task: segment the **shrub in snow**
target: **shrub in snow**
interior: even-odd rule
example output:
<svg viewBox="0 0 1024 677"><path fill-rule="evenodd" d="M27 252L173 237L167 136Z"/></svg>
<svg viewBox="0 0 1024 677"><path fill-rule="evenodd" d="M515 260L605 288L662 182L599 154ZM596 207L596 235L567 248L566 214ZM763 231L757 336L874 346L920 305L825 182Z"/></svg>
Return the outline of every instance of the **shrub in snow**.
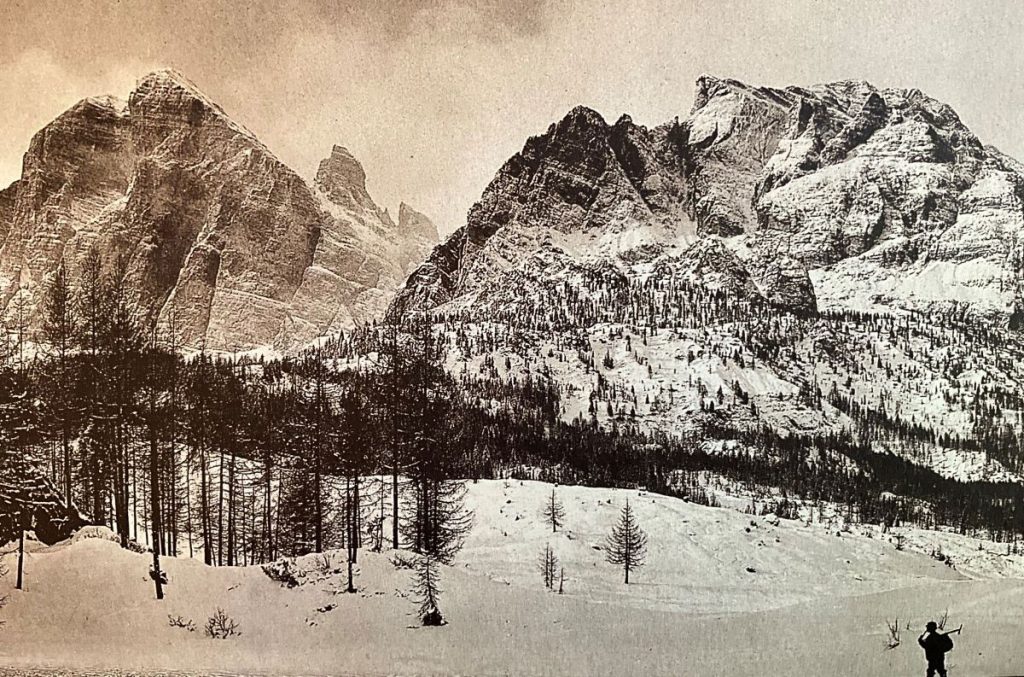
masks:
<svg viewBox="0 0 1024 677"><path fill-rule="evenodd" d="M416 557L397 552L390 556L389 559L390 563L397 569L411 570L416 568L417 564Z"/></svg>
<svg viewBox="0 0 1024 677"><path fill-rule="evenodd" d="M169 613L168 618L169 626L172 627L184 629L190 632L194 632L196 628L193 619L185 619L181 616L171 616Z"/></svg>
<svg viewBox="0 0 1024 677"><path fill-rule="evenodd" d="M77 543L84 540L91 539L97 539L106 540L119 543L119 536L106 526L97 526L91 525L82 528L75 532L71 538L71 543Z"/></svg>
<svg viewBox="0 0 1024 677"><path fill-rule="evenodd" d="M296 572L294 568L294 561L283 559L268 564L262 565L261 570L272 580L276 581L289 588L297 587L300 584L296 576Z"/></svg>
<svg viewBox="0 0 1024 677"><path fill-rule="evenodd" d="M901 643L901 635L898 617L891 623L886 619L886 623L888 630L888 635L886 639L885 647L888 651L897 648Z"/></svg>
<svg viewBox="0 0 1024 677"><path fill-rule="evenodd" d="M97 539L110 541L120 545L121 541L120 537L113 531L107 527L91 525L83 527L75 532L70 539L73 544L88 539ZM150 548L142 545L132 539L128 539L125 548L132 552L140 554L151 552Z"/></svg>
<svg viewBox="0 0 1024 677"><path fill-rule="evenodd" d="M215 639L227 639L231 637L240 635L237 622L225 613L224 610L218 607L213 615L209 618L205 627L205 636Z"/></svg>

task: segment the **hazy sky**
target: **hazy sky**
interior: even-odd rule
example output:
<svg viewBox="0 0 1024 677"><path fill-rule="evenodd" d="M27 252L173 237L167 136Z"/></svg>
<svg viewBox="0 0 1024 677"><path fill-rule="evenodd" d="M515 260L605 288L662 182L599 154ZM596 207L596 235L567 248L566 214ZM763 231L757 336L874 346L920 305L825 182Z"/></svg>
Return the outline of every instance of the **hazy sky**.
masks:
<svg viewBox="0 0 1024 677"><path fill-rule="evenodd" d="M393 210L401 199L432 216L445 233L462 224L466 212L506 158L578 103L594 107L611 122L626 111L639 123L654 125L689 111L696 77L704 72L777 87L859 77L881 86L915 87L951 104L982 140L1024 159L1023 2L915 2L779 0L768 2L625 0L612 2L555 0L394 0L323 3L258 0L94 1L0 0L0 185L16 179L30 135L80 98L105 93L126 96L140 77L158 67L176 67L302 175L309 177L334 143L347 146L364 165L372 195Z"/></svg>

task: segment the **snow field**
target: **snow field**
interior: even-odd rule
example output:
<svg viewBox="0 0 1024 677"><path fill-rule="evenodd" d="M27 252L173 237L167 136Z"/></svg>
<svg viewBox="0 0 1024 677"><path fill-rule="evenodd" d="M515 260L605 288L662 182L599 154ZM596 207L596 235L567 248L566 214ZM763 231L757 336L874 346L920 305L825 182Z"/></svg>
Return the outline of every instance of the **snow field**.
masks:
<svg viewBox="0 0 1024 677"><path fill-rule="evenodd" d="M10 578L0 582L11 603L0 613L0 664L15 668L227 671L283 674L467 674L862 675L911 674L924 666L914 641L925 621L949 608L951 624L966 624L950 662L956 675L1013 674L1024 669L1017 647L1024 625L1016 610L1024 600L1024 582L1007 579L972 581L910 546L934 532L908 533L906 550L898 552L890 541L853 530L840 536L819 526L701 506L633 490L554 487L566 513L564 530L552 534L540 511L553 486L541 482L482 481L469 484L468 501L477 523L455 565L442 570L442 610L450 625L432 629L417 628L408 592L411 572L393 567L389 553L360 552L356 595L344 594L344 559L341 551L298 558L301 585L290 589L268 578L259 567L209 568L194 560L164 558L170 581L164 602L154 600L146 555L127 552L104 538L80 538L48 548L35 548L27 563L27 591L13 591ZM647 564L624 586L618 569L604 562L603 542L627 497L649 539ZM545 543L551 543L566 570L566 595L545 591L536 561ZM224 641L205 638L202 626L218 606L239 622L241 635ZM906 628L900 648L885 650L886 624L897 616ZM195 622L195 632L168 625L168 614Z"/></svg>

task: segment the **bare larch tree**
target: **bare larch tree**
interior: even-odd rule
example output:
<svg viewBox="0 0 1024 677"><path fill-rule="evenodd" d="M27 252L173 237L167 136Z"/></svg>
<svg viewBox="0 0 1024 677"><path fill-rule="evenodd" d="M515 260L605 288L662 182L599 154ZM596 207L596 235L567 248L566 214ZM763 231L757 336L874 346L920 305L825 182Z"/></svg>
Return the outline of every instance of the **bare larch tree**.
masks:
<svg viewBox="0 0 1024 677"><path fill-rule="evenodd" d="M549 543L545 547L538 560L538 565L545 587L549 590L553 590L557 576L557 572L559 568L559 561Z"/></svg>
<svg viewBox="0 0 1024 677"><path fill-rule="evenodd" d="M625 506L621 512L619 521L613 528L606 542L606 559L609 563L623 567L625 584L629 584L630 572L643 566L646 558L647 536L636 521L633 511L627 499Z"/></svg>
<svg viewBox="0 0 1024 677"><path fill-rule="evenodd" d="M558 499L554 487L550 496L545 503L542 513L546 521L551 525L553 533L557 532L558 528L564 525L565 512L561 501Z"/></svg>

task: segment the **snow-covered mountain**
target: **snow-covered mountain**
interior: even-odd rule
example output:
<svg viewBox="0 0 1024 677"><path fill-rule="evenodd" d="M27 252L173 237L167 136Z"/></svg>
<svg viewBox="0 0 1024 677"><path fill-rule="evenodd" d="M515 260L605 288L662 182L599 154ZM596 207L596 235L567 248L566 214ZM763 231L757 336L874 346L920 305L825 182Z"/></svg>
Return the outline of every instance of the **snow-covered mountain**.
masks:
<svg viewBox="0 0 1024 677"><path fill-rule="evenodd" d="M819 309L947 309L955 307L1017 326L1021 319L1021 272L1024 267L1024 166L980 142L949 107L915 90L878 90L866 82L845 81L809 88L768 89L705 76L699 80L691 117L646 130L625 116L611 126L589 108L576 108L506 163L470 213L467 225L450 237L412 277L394 309L428 309L477 291L495 278L527 265L522 254L558 247L574 260L605 260L616 266L684 250L695 240L716 236L747 266L761 293L788 306L811 306L816 296Z"/></svg>
<svg viewBox="0 0 1024 677"><path fill-rule="evenodd" d="M125 257L125 275L141 319L174 326L183 344L231 351L270 346L288 350L332 331L378 317L412 264L421 260L438 237L429 220L403 205L398 224L368 196L362 168L346 149L336 146L320 167L312 187L179 73L161 70L143 78L126 102L108 96L82 100L36 134L25 156L21 178L0 193L0 304L10 315L13 303L28 310L32 326L41 325L41 302L62 259L74 285L89 250L94 246L110 266L119 255Z"/></svg>
<svg viewBox="0 0 1024 677"><path fill-rule="evenodd" d="M646 129L624 116L611 125L590 109L576 108L505 163L461 227L413 273L388 310L392 320L429 311L449 328L451 368L507 379L539 374L562 385L565 417L590 416L662 430L756 430L763 423L782 433L857 434L877 451L898 453L954 477L1018 477L1022 459L1022 275L1024 271L1024 166L980 142L949 107L915 90L880 90L864 82L846 81L806 88L769 89L703 76L689 117Z"/></svg>

